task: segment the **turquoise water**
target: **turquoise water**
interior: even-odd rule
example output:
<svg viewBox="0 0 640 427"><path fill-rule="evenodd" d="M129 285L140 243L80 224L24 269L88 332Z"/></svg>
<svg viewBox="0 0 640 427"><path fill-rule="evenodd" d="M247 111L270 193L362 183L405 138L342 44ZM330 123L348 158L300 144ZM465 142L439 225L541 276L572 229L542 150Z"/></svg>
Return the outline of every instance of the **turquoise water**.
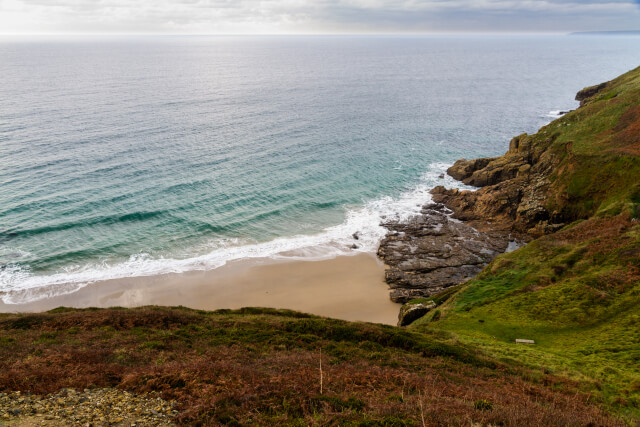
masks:
<svg viewBox="0 0 640 427"><path fill-rule="evenodd" d="M640 55L639 37L585 37L549 36L493 37L160 37L69 39L0 39L0 298L10 303L71 290L100 279L214 268L229 260L251 257L326 257L374 249L384 232L380 220L408 216L429 199L427 189L443 182L437 176L457 158L503 154L512 135L534 131L552 119L551 111L575 108L574 95L580 88L609 79L638 65ZM353 232L361 232L357 250L351 249Z"/></svg>

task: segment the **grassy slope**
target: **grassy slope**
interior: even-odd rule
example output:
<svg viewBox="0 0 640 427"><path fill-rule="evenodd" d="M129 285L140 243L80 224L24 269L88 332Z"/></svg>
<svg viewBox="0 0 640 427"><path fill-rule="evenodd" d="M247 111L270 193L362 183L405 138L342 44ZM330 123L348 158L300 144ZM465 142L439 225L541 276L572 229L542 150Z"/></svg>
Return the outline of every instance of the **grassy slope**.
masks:
<svg viewBox="0 0 640 427"><path fill-rule="evenodd" d="M43 315L0 315L0 391L13 390L42 394L54 392L61 388L116 387L138 393L157 391L167 400L175 399L181 412L176 421L189 424L314 425L470 425L474 423L511 426L568 425L615 425L620 423L602 412L575 382L527 368L497 362L462 344L444 343L439 333L418 333L395 327L333 320L298 313L268 309L208 312L177 308L148 307L139 309L77 310L58 309ZM320 387L320 359L323 363L322 391Z"/></svg>
<svg viewBox="0 0 640 427"><path fill-rule="evenodd" d="M535 145L546 147L555 157L562 159L560 166L552 175L556 197L549 200L549 211L566 211L578 218L587 218L595 214L614 215L625 211L635 216L640 214L636 209L640 200L640 67L611 81L604 90L597 94L581 108L572 112L544 127L537 134L532 136ZM553 141L549 147L549 140Z"/></svg>
<svg viewBox="0 0 640 427"><path fill-rule="evenodd" d="M439 308L435 321L433 314L414 324L413 330L450 332L456 340L481 347L487 354L503 359L517 360L590 383L594 393L618 411L632 417L640 417L640 226L637 219L640 215L640 67L616 79L579 109L541 129L538 134L529 136L535 146L551 152L560 162L551 176L554 194L548 201L549 210L563 213L564 217L581 218L557 233L543 237L514 252L500 256L475 279L461 287L459 291ZM514 345L515 338L536 339L536 346Z"/></svg>

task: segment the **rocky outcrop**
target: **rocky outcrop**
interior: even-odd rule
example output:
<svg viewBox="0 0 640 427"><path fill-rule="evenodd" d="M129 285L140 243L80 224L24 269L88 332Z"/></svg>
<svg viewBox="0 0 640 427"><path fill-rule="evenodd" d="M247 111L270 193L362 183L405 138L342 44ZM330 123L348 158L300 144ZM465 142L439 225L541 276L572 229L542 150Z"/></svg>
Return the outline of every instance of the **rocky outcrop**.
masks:
<svg viewBox="0 0 640 427"><path fill-rule="evenodd" d="M412 323L416 320L424 316L430 311L436 307L436 303L433 301L427 301L423 302L411 302L404 304L401 308L398 318L398 326L406 326Z"/></svg>
<svg viewBox="0 0 640 427"><path fill-rule="evenodd" d="M423 208L421 215L401 223L395 222L383 224L390 231L380 244L378 255L388 267L385 273L385 279L391 290L391 300L403 303L415 298L430 296L473 277L498 254L504 252L509 243L509 236L500 231L490 231L484 232L450 217L446 208L441 204L431 204Z"/></svg>
<svg viewBox="0 0 640 427"><path fill-rule="evenodd" d="M598 85L587 87L579 91L576 95L575 100L580 102L581 107L585 105L592 98L596 95L604 90L608 86L608 82L602 83Z"/></svg>
<svg viewBox="0 0 640 427"><path fill-rule="evenodd" d="M527 242L535 237L555 231L564 225L561 214L548 211L547 206L551 186L550 171L557 166L555 157L545 150L553 141L553 137L541 141L524 134L512 139L507 153L499 157L457 161L446 173L466 184L481 188L474 191L464 191L437 186L431 192L434 203L424 207L420 215L406 222L382 224L390 231L381 243L378 254L388 267L384 276L391 289L391 300L403 303L415 298L430 296L475 277L495 256L505 251L512 240Z"/></svg>
<svg viewBox="0 0 640 427"><path fill-rule="evenodd" d="M481 187L476 191L448 190L441 186L434 188L432 192L434 202L443 204L453 211L454 218L477 223L491 222L491 229L498 229L525 241L556 230L564 226L565 221L560 213L548 211L547 206L551 188L550 173L557 165L557 159L545 149L553 142L553 137L534 144L531 136L524 134L511 139L508 152L502 156L490 159L479 159L483 162L460 160L449 169L448 173L466 184ZM480 229L487 228L480 224Z"/></svg>
<svg viewBox="0 0 640 427"><path fill-rule="evenodd" d="M611 81L583 89L576 95L582 107L544 126L534 135L523 134L512 139L508 150L503 156L470 160L460 159L446 171L450 176L478 189L471 191L436 187L430 192L437 207L426 207L420 216L404 224L386 224L390 231L380 247L379 254L388 266L386 277L394 301L404 302L416 297L428 296L471 278L497 254L504 250L509 240L529 241L555 232L578 220L585 220L598 213L630 216L635 220L640 215L638 205L640 186L628 176L638 171L640 115L637 103L640 92L640 68Z"/></svg>
<svg viewBox="0 0 640 427"><path fill-rule="evenodd" d="M454 165L447 169L447 173L455 179L460 181L464 181L472 176L475 172L484 168L492 161L496 158L480 158L472 160L461 159L455 162Z"/></svg>

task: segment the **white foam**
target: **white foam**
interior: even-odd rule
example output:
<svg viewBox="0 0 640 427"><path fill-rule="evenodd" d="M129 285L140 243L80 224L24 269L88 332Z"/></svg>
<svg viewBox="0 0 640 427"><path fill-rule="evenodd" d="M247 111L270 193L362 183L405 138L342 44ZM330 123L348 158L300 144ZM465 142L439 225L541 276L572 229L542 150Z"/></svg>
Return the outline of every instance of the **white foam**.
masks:
<svg viewBox="0 0 640 427"><path fill-rule="evenodd" d="M442 176L449 164L436 163L431 165L416 187L397 198L385 197L367 202L363 206L347 211L343 223L327 228L315 235L299 235L291 237L284 237L261 243L240 242L236 240L217 240L210 244L214 249L205 254L184 259L154 258L144 253L132 255L127 261L114 264L107 263L69 266L54 275L33 275L29 270L13 266L5 266L0 273L0 299L6 304L18 304L72 292L97 281L200 270L210 270L220 267L233 260L256 258L265 258L295 260L314 260L329 259L339 256L375 251L386 230L379 224L384 221L404 220L419 213L423 205L431 200L429 190L437 185L444 185L450 188L467 188L447 175ZM358 239L354 239L353 233L358 233Z"/></svg>
<svg viewBox="0 0 640 427"><path fill-rule="evenodd" d="M542 117L556 119L563 116L569 112L573 111L573 108L566 108L568 109L558 110L553 110L547 113L542 115Z"/></svg>

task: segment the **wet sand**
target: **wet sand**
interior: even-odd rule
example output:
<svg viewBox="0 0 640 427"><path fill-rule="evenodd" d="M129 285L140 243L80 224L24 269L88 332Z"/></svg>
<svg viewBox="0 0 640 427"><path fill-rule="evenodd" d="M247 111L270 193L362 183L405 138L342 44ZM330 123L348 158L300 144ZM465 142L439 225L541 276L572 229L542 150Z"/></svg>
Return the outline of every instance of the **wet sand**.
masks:
<svg viewBox="0 0 640 427"><path fill-rule="evenodd" d="M61 306L82 308L91 307L132 307L148 305L183 306L199 309L212 310L224 308L259 307L283 308L346 320L396 324L400 305L390 301L388 288L384 281L384 267L373 254L360 254L321 261L276 261L264 259L236 261L214 270L112 280L93 283L73 293L40 300L25 304L0 304L0 312L36 312L49 310Z"/></svg>

